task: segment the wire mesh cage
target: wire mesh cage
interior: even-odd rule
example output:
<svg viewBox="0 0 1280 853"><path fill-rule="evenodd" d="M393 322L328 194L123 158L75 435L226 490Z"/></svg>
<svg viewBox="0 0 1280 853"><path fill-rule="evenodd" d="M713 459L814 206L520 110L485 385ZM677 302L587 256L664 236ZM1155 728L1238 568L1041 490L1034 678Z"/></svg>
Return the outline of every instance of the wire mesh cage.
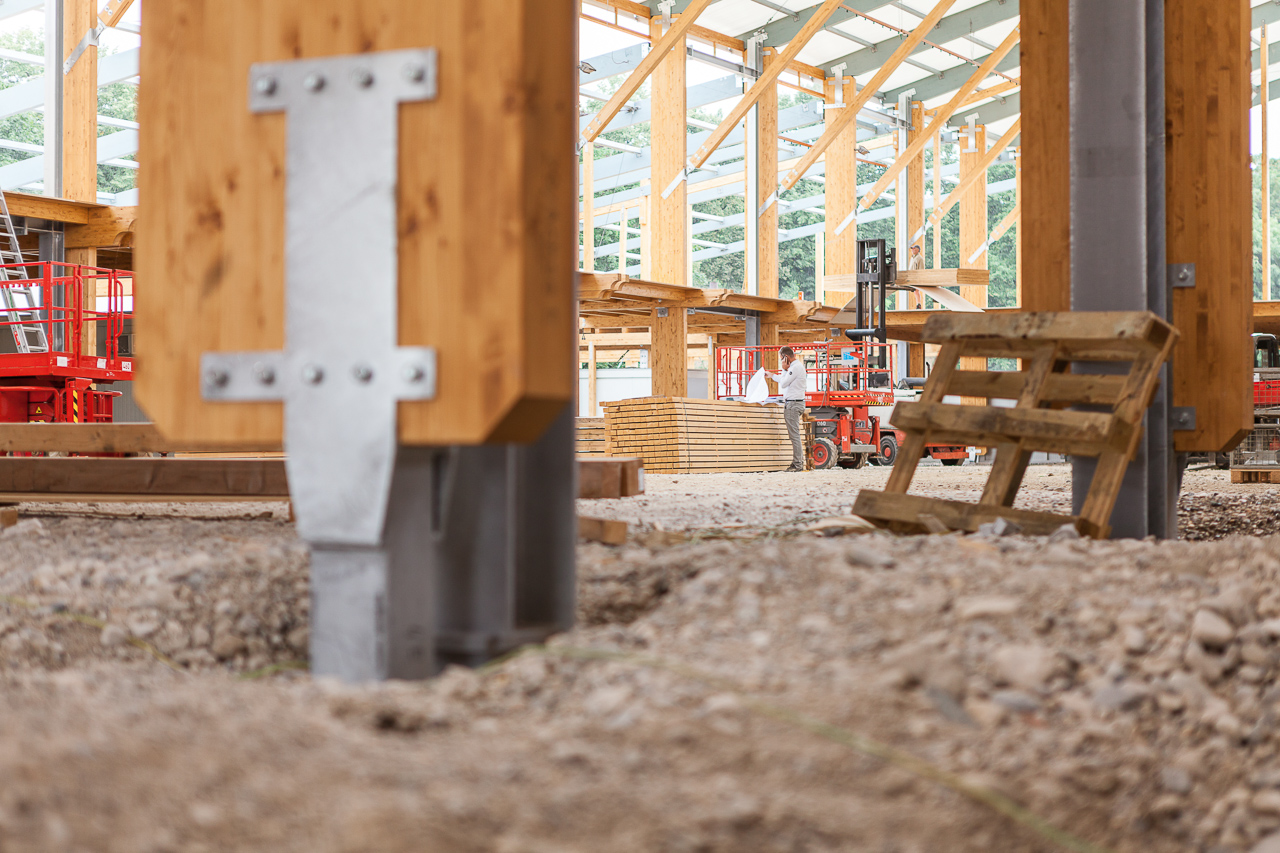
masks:
<svg viewBox="0 0 1280 853"><path fill-rule="evenodd" d="M1280 468L1280 425L1256 425L1253 430L1230 455L1230 468Z"/></svg>

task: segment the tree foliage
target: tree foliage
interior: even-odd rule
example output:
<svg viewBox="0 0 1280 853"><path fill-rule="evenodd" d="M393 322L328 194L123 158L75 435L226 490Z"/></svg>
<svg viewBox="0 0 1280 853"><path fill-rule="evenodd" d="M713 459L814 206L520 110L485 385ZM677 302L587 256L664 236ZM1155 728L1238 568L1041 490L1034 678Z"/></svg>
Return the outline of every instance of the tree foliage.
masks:
<svg viewBox="0 0 1280 853"><path fill-rule="evenodd" d="M785 232L824 221L823 213L807 210L783 212L779 217L779 296L813 298L815 292L816 240L813 234L788 240ZM988 250L988 265L992 276L987 298L991 307L1012 307L1016 302L1016 225ZM694 261L692 285L742 291L745 279L745 254L741 249ZM959 267L959 205L946 214L939 228L943 240L942 267ZM717 217L742 216L745 202L739 187L736 192L693 204L694 213ZM889 247L897 249L896 217L857 225L859 239L885 239ZM602 138L641 148L649 147L650 125L641 123L602 134ZM988 233L1000 223L1015 204L1015 192L1007 191L988 196ZM730 245L744 241L744 228L737 224L695 234L697 240ZM786 202L822 195L823 183L806 179L779 197ZM859 185L875 184L885 170L880 166L861 162L857 168ZM1011 180L1014 176L1014 164L1001 163L989 168L988 182ZM816 99L799 92L779 97L779 110ZM597 247L617 242L617 231L597 227L594 240ZM705 122L719 123L724 112L692 109L690 115ZM596 268L606 272L617 268L616 254L596 259ZM598 146L595 153L597 163L627 153ZM944 146L942 166L955 165L958 157L955 146ZM925 236L926 266L933 267L933 228ZM599 90L607 95L615 91L622 77L600 82ZM880 198L870 211L892 209L895 203L892 198ZM933 168L931 147L924 154L927 169ZM647 82L632 101L647 97ZM638 182L613 189L617 192L638 187ZM639 228L639 220L633 216L628 223L633 230ZM604 104L589 103L588 115ZM638 243L633 233L631 250L634 255ZM694 244L694 252L714 247ZM689 133L698 133L697 127L689 126ZM722 164L732 170L732 161ZM703 220L695 215L695 226Z"/></svg>
<svg viewBox="0 0 1280 853"><path fill-rule="evenodd" d="M31 111L0 119L0 139L28 145L44 146L44 112ZM99 88L98 107L99 114L123 120L136 121L137 99L136 87L128 83L117 83ZM29 28L0 35L0 48L43 57L44 47L43 33ZM136 187L136 171L121 166L98 165L98 187L101 192L117 193ZM0 89L10 88L43 75L43 67L10 59L0 59ZM39 156L33 152L0 147L0 166ZM117 127L98 126L99 136L121 131ZM110 52L105 48L99 48L101 56ZM135 159L131 156L122 159Z"/></svg>

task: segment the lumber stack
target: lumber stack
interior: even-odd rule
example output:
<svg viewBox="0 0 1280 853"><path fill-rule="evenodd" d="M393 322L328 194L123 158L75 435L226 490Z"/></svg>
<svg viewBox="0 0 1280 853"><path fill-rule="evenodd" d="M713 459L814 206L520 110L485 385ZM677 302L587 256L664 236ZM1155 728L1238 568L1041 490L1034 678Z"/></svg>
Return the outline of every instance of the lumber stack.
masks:
<svg viewBox="0 0 1280 853"><path fill-rule="evenodd" d="M667 397L648 397L604 403L606 432L611 455L639 457L648 472L688 473L777 471L787 468L792 460L782 406L764 406L739 402Z"/></svg>
<svg viewBox="0 0 1280 853"><path fill-rule="evenodd" d="M575 424L576 453L580 455L601 456L608 455L604 418L586 418L578 417Z"/></svg>

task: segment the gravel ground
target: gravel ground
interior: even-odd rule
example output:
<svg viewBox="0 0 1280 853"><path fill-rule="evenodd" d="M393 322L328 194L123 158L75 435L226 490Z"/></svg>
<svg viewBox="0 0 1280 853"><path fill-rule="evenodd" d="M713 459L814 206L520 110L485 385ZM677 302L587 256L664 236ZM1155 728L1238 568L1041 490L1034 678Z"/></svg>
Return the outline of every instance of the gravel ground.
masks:
<svg viewBox="0 0 1280 853"><path fill-rule="evenodd" d="M1031 851L1065 849L971 798L1000 797L1087 841L1118 851L1277 851L1280 831L1280 539L1231 533L1273 533L1277 489L1229 485L1222 471L1189 472L1182 519L1195 542L1087 542L1068 537L819 535L804 528L816 519L845 513L858 487L882 484L884 469L793 475L650 476L644 498L583 503L582 512L641 523L628 547L579 546L579 627L546 648L476 672L453 669L431 683L346 687L305 677L307 560L282 507L24 507L25 520L0 535L0 851L499 851L506 853L625 851ZM1065 509L1071 480L1064 465L1032 468L1024 492L1027 506ZM920 489L976 498L986 469L920 469ZM849 746L854 733L902 750L889 761Z"/></svg>

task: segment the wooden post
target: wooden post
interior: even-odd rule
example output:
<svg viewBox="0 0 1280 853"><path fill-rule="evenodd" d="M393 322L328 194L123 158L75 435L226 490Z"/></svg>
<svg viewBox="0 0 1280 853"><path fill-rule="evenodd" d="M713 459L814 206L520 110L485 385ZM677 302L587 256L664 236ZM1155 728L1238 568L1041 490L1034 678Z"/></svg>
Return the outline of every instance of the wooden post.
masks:
<svg viewBox="0 0 1280 853"><path fill-rule="evenodd" d="M583 256L581 268L585 271L595 272L594 205L594 142L586 142L583 151L583 167L582 214L583 228L582 251Z"/></svg>
<svg viewBox="0 0 1280 853"><path fill-rule="evenodd" d="M973 255L987 239L989 231L987 182L984 174L976 178L976 184L961 198L959 267L963 269L987 269L987 252L983 253L971 261ZM984 156L987 152L986 128L978 126L973 138L974 151L966 152L966 143L961 141L960 166L960 179L963 184L974 169L981 169L985 174ZM961 287L961 296L979 307L987 307L987 287Z"/></svg>
<svg viewBox="0 0 1280 853"><path fill-rule="evenodd" d="M1251 314L1253 298L1249 111L1251 102L1250 8L1247 3L1216 0L1168 0L1166 7L1167 242L1169 263L1195 263L1195 288L1173 288L1172 322L1182 335L1173 354L1173 406L1195 406L1196 429L1173 432L1178 452L1223 451L1232 447L1253 425ZM1035 190L1028 186L1028 201L1033 201Z"/></svg>
<svg viewBox="0 0 1280 853"><path fill-rule="evenodd" d="M1022 307L1024 303L1023 286L1024 275L1023 270L1023 236L1024 230L1021 219L1015 226L1015 280L1016 296L1015 307ZM1020 211L1023 200L1022 183L1022 150L1020 146L1015 151L1015 205Z"/></svg>
<svg viewBox="0 0 1280 853"><path fill-rule="evenodd" d="M640 260L641 278L647 280L653 280L653 229L651 225L652 207L652 188L650 180L646 179L641 181L642 189L646 194L641 197L639 213L640 245Z"/></svg>
<svg viewBox="0 0 1280 853"><path fill-rule="evenodd" d="M749 147L755 153L759 178L758 185L758 202L762 211L756 231L759 235L758 246L755 247L759 282L759 296L778 298L779 294L778 239L779 204L775 201L765 211L764 206L778 189L778 98L776 82L762 92L756 103L758 135ZM773 49L765 49L763 59L764 68L768 70L779 58ZM751 234L749 222L746 233Z"/></svg>
<svg viewBox="0 0 1280 853"><path fill-rule="evenodd" d="M970 259L986 240L988 233L988 198L985 161L987 151L986 128L978 125L972 139L972 152L968 140L962 136L959 146L960 178L962 185L974 170L981 169L984 173L960 199L959 267L963 269L987 269L987 256L985 252L972 261ZM987 307L987 286L961 286L960 293L961 297L981 308ZM960 359L960 370L987 370L987 358L966 356ZM973 404L982 404L974 400Z"/></svg>
<svg viewBox="0 0 1280 853"><path fill-rule="evenodd" d="M1262 287L1262 299L1270 301L1272 297L1271 276L1270 182L1269 177L1270 165L1268 135L1269 69L1268 46L1268 26L1264 23L1261 30L1260 66L1261 70L1260 91L1261 151L1260 181L1261 185L1262 252L1261 257Z"/></svg>
<svg viewBox="0 0 1280 853"><path fill-rule="evenodd" d="M80 56L64 79L62 176L64 197L72 200L97 203L97 166L98 48L91 44ZM64 58L69 58L81 41L98 23L95 0L64 0ZM66 250L66 263L96 266L97 250L92 248ZM86 322L82 328L81 341L84 354L94 356L97 344L96 323ZM96 310L96 281L88 278L79 297L84 308L91 311Z"/></svg>
<svg viewBox="0 0 1280 853"><path fill-rule="evenodd" d="M857 144L856 122L849 125L830 145L826 153L825 170L825 211L826 275L844 275L856 273L856 254L857 224L852 222L838 235L836 230L855 207L857 200ZM842 80L828 79L825 84L826 102L835 104L837 85L843 84L843 102L847 104L852 100L856 84L853 77L845 76ZM825 121L829 126L835 122L840 114L851 107L826 110Z"/></svg>
<svg viewBox="0 0 1280 853"><path fill-rule="evenodd" d="M682 308L655 308L651 314L651 335L650 364L652 379L652 396L687 397L687 311Z"/></svg>
<svg viewBox="0 0 1280 853"><path fill-rule="evenodd" d="M652 86L650 214L652 256L645 279L682 286L688 284L687 181L680 181L665 199L662 195L684 167L687 150L686 38L677 39L670 53L659 62L652 75ZM663 18L657 15L650 22L654 44L663 37Z"/></svg>
<svg viewBox="0 0 1280 853"><path fill-rule="evenodd" d="M714 334L706 334L707 347L708 391L708 398L712 400L717 399L717 384L716 343Z"/></svg>
<svg viewBox="0 0 1280 853"><path fill-rule="evenodd" d="M909 246L919 244L923 255L923 235L918 240L914 237L924 225L924 154L922 149L920 154L907 165L906 179L908 207L907 216L907 231L910 242L899 257L899 269L909 269L911 255ZM911 101L911 120L912 128L908 134L909 144L924 132L924 113L923 104L918 101ZM923 297L917 293L911 293L909 308L923 308Z"/></svg>
<svg viewBox="0 0 1280 853"><path fill-rule="evenodd" d="M934 137L933 204L936 208L942 201L942 185L941 176L943 155L941 134L940 130ZM942 240L943 230L940 222L934 229L934 269L942 269Z"/></svg>
<svg viewBox="0 0 1280 853"><path fill-rule="evenodd" d="M762 347L779 347L779 326L775 323L766 323L762 322L760 326L760 343ZM777 350L764 350L762 354L761 366L770 371L776 371L780 368ZM778 390L776 382L768 380L771 394L777 394Z"/></svg>
<svg viewBox="0 0 1280 853"><path fill-rule="evenodd" d="M588 345L588 372L587 417L597 417L597 360L595 344L593 342Z"/></svg>
<svg viewBox="0 0 1280 853"><path fill-rule="evenodd" d="M814 300L825 305L825 269L826 265L825 252L825 230L815 233L815 285Z"/></svg>
<svg viewBox="0 0 1280 853"><path fill-rule="evenodd" d="M1026 202L1019 228L1019 239L1035 249L1024 260L1020 277L1023 311L1070 311L1070 286L1071 195L1070 180L1068 4L1057 0L1020 0L1023 135L1022 140L1024 196Z"/></svg>
<svg viewBox="0 0 1280 853"><path fill-rule="evenodd" d="M621 220L619 234L619 252L618 273L624 275L627 273L627 249L629 218L629 209L623 208L620 212Z"/></svg>

